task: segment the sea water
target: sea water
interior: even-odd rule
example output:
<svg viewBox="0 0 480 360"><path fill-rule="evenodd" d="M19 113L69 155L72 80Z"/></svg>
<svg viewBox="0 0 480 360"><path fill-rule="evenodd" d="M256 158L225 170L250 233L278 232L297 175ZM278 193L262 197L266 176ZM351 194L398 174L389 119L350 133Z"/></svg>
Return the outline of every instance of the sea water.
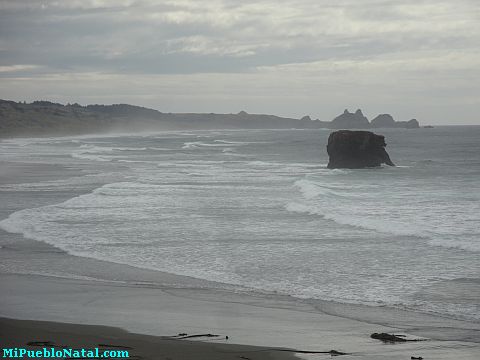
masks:
<svg viewBox="0 0 480 360"><path fill-rule="evenodd" d="M4 140L0 142L0 161L11 163L34 163L40 166L60 165L82 172L52 180L17 179L0 185L0 191L19 201L35 193L70 194L64 201L18 210L0 221L3 230L52 245L70 254L203 279L254 290L272 292L304 299L317 299L346 303L393 307L473 320L480 318L480 127L441 127L433 129L392 129L375 131L386 136L387 150L397 166L355 170L328 170L326 148L329 130L231 130L167 132L136 135L106 135L54 138Z"/></svg>

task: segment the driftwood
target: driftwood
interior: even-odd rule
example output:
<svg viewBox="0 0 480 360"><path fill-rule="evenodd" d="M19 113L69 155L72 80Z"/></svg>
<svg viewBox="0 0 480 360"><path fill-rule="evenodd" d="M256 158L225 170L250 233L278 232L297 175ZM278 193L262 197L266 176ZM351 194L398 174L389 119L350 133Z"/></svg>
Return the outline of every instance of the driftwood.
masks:
<svg viewBox="0 0 480 360"><path fill-rule="evenodd" d="M425 341L425 339L407 339L406 340L405 335L399 335L384 333L373 333L372 335L371 333L371 338L383 341L384 342L410 342L421 341Z"/></svg>
<svg viewBox="0 0 480 360"><path fill-rule="evenodd" d="M174 337L178 339L187 339L203 337L219 337L220 335L213 334L207 333L209 334L198 334L194 335L180 334Z"/></svg>
<svg viewBox="0 0 480 360"><path fill-rule="evenodd" d="M348 353L346 353L339 351L335 350L325 351L307 351L303 350L287 349L266 349L268 350L281 351L286 352L290 352L306 354L329 354L333 356L348 355Z"/></svg>

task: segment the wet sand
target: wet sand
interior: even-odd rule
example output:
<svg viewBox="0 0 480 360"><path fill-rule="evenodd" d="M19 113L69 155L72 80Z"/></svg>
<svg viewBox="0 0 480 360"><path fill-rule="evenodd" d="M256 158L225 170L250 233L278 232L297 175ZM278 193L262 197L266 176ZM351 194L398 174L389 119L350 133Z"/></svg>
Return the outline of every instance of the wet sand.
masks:
<svg viewBox="0 0 480 360"><path fill-rule="evenodd" d="M229 345L225 339L216 343L173 339L172 338L133 334L117 328L101 326L91 326L39 321L26 321L1 318L0 323L0 334L3 348L25 348L29 350L42 350L43 348L59 350L63 348L92 350L98 348L100 353L105 350L128 351L129 359L186 359L207 359L211 360L222 359L243 359L247 360L266 359L288 360L294 358L291 352L258 347L239 345Z"/></svg>
<svg viewBox="0 0 480 360"><path fill-rule="evenodd" d="M34 321L21 322L6 320L1 321L1 346L22 346L30 341L49 341L71 346L92 346L98 343L112 343L129 346L136 349L138 356L148 359L183 359L194 358L223 359L247 357L251 359L262 358L284 358L293 354L288 352L267 350L273 348L286 348L300 351L294 355L309 358L331 357L327 354L302 354L301 351L326 352L333 350L348 353L360 359L408 359L412 356L421 356L425 359L477 359L480 352L480 343L454 340L448 341L429 338L425 341L393 344L385 344L369 337L372 332L386 332L406 335L410 338L421 338L419 334L407 333L402 329L368 323L344 317L329 315L318 311L306 304L296 304L276 298L258 297L208 289L149 287L142 285L88 281L25 275L1 275L0 316ZM170 338L180 333L219 335L214 337L199 337L200 343ZM236 346L231 344L260 346L262 350ZM130 334L122 330L109 328L103 326L118 327L139 335ZM54 321L55 325L47 324L42 321ZM469 332L478 332L473 327ZM82 325L96 325L91 328Z"/></svg>

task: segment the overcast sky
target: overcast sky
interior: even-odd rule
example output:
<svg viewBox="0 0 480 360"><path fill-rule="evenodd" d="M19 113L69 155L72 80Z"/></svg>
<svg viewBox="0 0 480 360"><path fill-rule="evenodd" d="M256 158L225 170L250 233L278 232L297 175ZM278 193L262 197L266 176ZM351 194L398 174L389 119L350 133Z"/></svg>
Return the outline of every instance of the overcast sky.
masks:
<svg viewBox="0 0 480 360"><path fill-rule="evenodd" d="M480 124L480 0L255 0L174 0L170 1L126 0L68 0L48 1L0 0L0 98L19 101L44 99L58 102L99 103L127 103L151 107L164 112L217 112L235 113L242 110L252 113L265 113L296 117L306 115L328 121L346 108L353 111L360 107L370 119L379 113L391 113L397 121L416 118L423 124Z"/></svg>

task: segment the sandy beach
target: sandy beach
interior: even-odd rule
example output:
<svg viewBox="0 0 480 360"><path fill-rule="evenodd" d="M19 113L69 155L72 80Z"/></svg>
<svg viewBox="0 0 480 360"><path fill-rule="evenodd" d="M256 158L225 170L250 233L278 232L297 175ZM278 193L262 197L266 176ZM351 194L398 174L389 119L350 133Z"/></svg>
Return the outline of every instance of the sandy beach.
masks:
<svg viewBox="0 0 480 360"><path fill-rule="evenodd" d="M396 344L385 344L369 337L372 332L385 332L408 335L410 339L420 339L422 335L435 334L432 328L418 324L408 324L420 327L407 329L389 327L322 313L307 305L286 301L198 289L152 288L141 285L132 285L19 275L1 275L0 280L2 290L0 301L2 305L1 316L31 321L1 320L2 347L21 346L32 341L50 341L56 344L90 347L97 343L127 346L136 349L134 354L146 359L184 359L195 358L226 359L244 356L252 359L263 358L286 358L293 355L311 358L319 358L330 354L306 354L301 352L327 352L334 350L346 353L361 359L407 359L411 356L421 356L426 359L476 359L480 349L480 344L474 342L429 338L425 341ZM219 335L211 338L199 337L200 343L170 338L181 333L192 335L205 334ZM479 330L470 324L463 324L465 333L476 334ZM278 348L302 351L297 353L274 350ZM449 322L452 328L460 326L459 322ZM448 337L448 329L442 328L442 335ZM259 346L259 348L244 347L238 344Z"/></svg>
<svg viewBox="0 0 480 360"><path fill-rule="evenodd" d="M2 348L26 348L30 350L37 350L43 347L61 349L60 348L113 350L117 351L122 350L128 351L128 358L135 359L245 359L293 359L292 353L286 351L239 345L228 345L221 343L209 343L197 341L177 340L166 337L157 337L145 335L132 334L117 328L101 326L90 326L37 321L23 321L1 318L0 323L0 335L7 341L2 341Z"/></svg>

